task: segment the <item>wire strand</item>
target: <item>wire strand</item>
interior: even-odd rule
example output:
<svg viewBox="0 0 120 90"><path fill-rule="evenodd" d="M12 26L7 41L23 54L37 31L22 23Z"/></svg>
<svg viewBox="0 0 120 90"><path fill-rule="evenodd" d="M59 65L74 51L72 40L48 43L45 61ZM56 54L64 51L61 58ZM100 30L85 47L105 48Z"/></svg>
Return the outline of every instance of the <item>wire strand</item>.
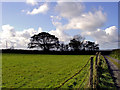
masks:
<svg viewBox="0 0 120 90"><path fill-rule="evenodd" d="M76 73L72 76L66 80L58 87L56 88L60 88L61 87L67 82L80 73L88 64L91 58L89 58L89 59L85 65ZM94 58L94 57L93 56L93 58Z"/></svg>

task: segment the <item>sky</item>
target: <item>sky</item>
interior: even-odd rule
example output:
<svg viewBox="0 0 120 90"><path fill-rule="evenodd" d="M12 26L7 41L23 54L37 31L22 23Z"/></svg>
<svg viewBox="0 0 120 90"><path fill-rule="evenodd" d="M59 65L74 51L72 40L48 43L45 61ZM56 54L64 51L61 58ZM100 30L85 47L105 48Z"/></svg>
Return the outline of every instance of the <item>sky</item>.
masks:
<svg viewBox="0 0 120 90"><path fill-rule="evenodd" d="M54 35L59 38L61 42L67 43L72 39L74 35L78 35L79 34L84 37L86 38L86 40L94 41L94 42L99 44L100 45L100 49L114 49L118 48L118 2L58 2L60 1L54 2L38 2L34 0L27 0L24 2L2 2L2 28L0 31L0 47L2 48L6 48L6 43L7 41L7 46L9 49L12 45L16 48L27 48L27 46L30 41L30 37L41 32L47 32Z"/></svg>

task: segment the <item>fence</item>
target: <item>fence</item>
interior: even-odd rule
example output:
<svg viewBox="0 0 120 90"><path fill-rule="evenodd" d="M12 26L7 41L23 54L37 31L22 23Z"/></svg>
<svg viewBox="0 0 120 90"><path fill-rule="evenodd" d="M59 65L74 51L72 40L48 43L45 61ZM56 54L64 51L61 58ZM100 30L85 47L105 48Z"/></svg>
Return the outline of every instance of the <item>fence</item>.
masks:
<svg viewBox="0 0 120 90"><path fill-rule="evenodd" d="M98 68L98 67L100 63L100 59L101 53L98 53L97 51L96 55L94 56L91 56L90 58L84 66L76 73L62 83L57 87L57 89L60 88L66 83L70 80L74 78L76 76L81 73L88 64L89 62L90 64L90 68L87 69L90 70L89 74L87 74L83 77L85 77L79 87L80 89L82 85L86 80L87 79L86 76L89 75L89 79L88 88L97 88L97 86L99 82ZM95 61L94 58L95 56L96 56Z"/></svg>

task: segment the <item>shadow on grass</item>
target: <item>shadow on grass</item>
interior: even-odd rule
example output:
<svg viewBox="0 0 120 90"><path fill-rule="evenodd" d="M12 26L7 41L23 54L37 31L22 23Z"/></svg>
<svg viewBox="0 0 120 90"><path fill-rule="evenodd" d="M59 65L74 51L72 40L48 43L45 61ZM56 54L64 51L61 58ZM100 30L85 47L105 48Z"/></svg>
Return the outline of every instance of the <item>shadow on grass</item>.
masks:
<svg viewBox="0 0 120 90"><path fill-rule="evenodd" d="M97 86L98 89L102 88L111 89L115 89L116 87L114 83L113 77L111 76L109 68L105 62L101 59L99 65L98 69L98 73L99 79L98 77L99 81L98 79L99 83ZM106 64L106 65L105 66L105 64ZM115 79L115 78L114 77L114 79Z"/></svg>

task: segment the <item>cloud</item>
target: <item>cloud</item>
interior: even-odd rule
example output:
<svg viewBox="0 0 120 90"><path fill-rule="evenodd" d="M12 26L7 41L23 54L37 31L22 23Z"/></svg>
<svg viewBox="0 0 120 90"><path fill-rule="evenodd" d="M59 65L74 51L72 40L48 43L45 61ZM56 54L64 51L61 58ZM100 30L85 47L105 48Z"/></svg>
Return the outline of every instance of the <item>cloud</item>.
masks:
<svg viewBox="0 0 120 90"><path fill-rule="evenodd" d="M0 47L5 48L6 48L6 42L7 40L8 47L9 49L12 45L13 46L16 48L25 48L23 49L27 48L27 46L30 41L29 41L31 36L35 35L33 34L37 34L41 32L42 32L42 28L40 27L39 26L38 30L36 30L33 28L25 29L21 31L19 31L15 30L13 26L7 25L3 25L2 28L2 33L1 31L2 34L0 38L0 42L3 44L0 44Z"/></svg>
<svg viewBox="0 0 120 90"><path fill-rule="evenodd" d="M35 8L30 12L31 11L27 11L27 14L31 15L40 14L38 13L43 13L43 14L47 12L49 9L47 4L42 4L44 5L39 6L39 8Z"/></svg>
<svg viewBox="0 0 120 90"><path fill-rule="evenodd" d="M99 29L104 26L107 20L107 15L103 10L103 8L102 10L100 6L98 9L95 9L92 11L85 12L85 7L82 3L74 2L70 3L66 2L58 2L55 8L56 12L57 11L58 14L59 15L50 17L52 18L52 22L55 27L56 25L56 30L52 31L52 33L54 33L60 37L60 38L65 40L69 40L70 39L65 39L67 38L71 38L72 36L67 35L67 33L64 34L64 33L67 29L67 31L70 30L80 30L82 35L84 36L88 36L88 35L94 39L96 43L100 44L100 48L110 49L111 48L117 48L118 44L118 39L117 30L116 26L112 26L108 28L107 28L104 30ZM67 23L63 24L62 19L66 19L67 21ZM63 34L60 34L62 32ZM62 37L66 37L64 38Z"/></svg>
<svg viewBox="0 0 120 90"><path fill-rule="evenodd" d="M7 38L11 37L15 37L15 32L14 27L13 27L9 25L3 25L2 28L3 32L2 33L2 37L9 37Z"/></svg>
<svg viewBox="0 0 120 90"><path fill-rule="evenodd" d="M32 5L33 6L38 4L36 0L26 0L26 3Z"/></svg>
<svg viewBox="0 0 120 90"><path fill-rule="evenodd" d="M55 17L55 16L53 17L52 15L52 21L53 25L58 27L58 26L62 27L63 30L67 30L76 29L82 30L83 32L90 31L95 31L95 30L104 26L107 19L107 15L106 13L102 11L101 7L100 7L97 9L92 11L86 12L85 11L85 7L83 3L79 2L80 3L76 2L58 2L55 8L55 9L58 13L59 15ZM60 17L65 19L69 22L65 24L61 24L63 23L58 19L56 19L56 17Z"/></svg>
<svg viewBox="0 0 120 90"><path fill-rule="evenodd" d="M86 35L89 35L95 39L98 44L100 44L100 47L106 49L112 48L110 49L114 48L118 48L118 32L117 34L118 31L116 27L117 26L111 26L111 27L104 29L106 30L97 29L96 31L92 32L87 32ZM85 33L84 34L85 36Z"/></svg>
<svg viewBox="0 0 120 90"><path fill-rule="evenodd" d="M56 30L53 30L49 31L49 33L54 35L58 37L61 42L67 42L73 37L71 36L66 33L65 34L64 28L61 22L59 21L61 21L61 17L57 16L50 16L52 21L52 23L56 28Z"/></svg>
<svg viewBox="0 0 120 90"><path fill-rule="evenodd" d="M81 15L82 12L83 14L83 12L85 8L85 7L82 3L78 2L58 2L55 8L58 13L59 11L60 16L61 16L68 19L75 17L77 17Z"/></svg>
<svg viewBox="0 0 120 90"><path fill-rule="evenodd" d="M63 31L59 29L55 29L57 30L51 30L49 33L53 35L54 35L59 38L59 41L63 42L67 42L73 37L69 35Z"/></svg>
<svg viewBox="0 0 120 90"><path fill-rule="evenodd" d="M65 24L66 29L79 29L85 31L92 31L96 30L96 29L101 27L104 26L104 25L106 21L106 14L101 11L102 10L98 10L93 12L84 13L80 16L79 17L75 17L69 20L69 22L66 26Z"/></svg>
<svg viewBox="0 0 120 90"><path fill-rule="evenodd" d="M65 32L67 30L71 30L78 29L83 31L81 32L86 32L90 31L88 32L96 31L96 29L101 27L104 26L104 25L106 21L106 13L102 12L101 8L92 12L88 11L90 12L85 12L85 7L83 3L79 2L80 3L76 2L57 2L57 4L55 8L56 12L57 10L58 15L56 16L51 16L52 22L53 25L56 26L56 31L57 33L59 29L59 32ZM67 21L67 23L65 24L63 24L62 19L66 19ZM59 37L63 37L65 36L60 36L59 34Z"/></svg>
<svg viewBox="0 0 120 90"><path fill-rule="evenodd" d="M0 40L0 47L5 48L6 48L6 43L7 41L7 45L9 49L12 45L13 46L16 48L27 49L28 44L30 41L30 37L34 35L35 34L41 33L43 31L41 27L38 28L38 30L36 30L33 28L25 29L21 31L19 31L15 30L13 26L8 25L4 25L3 24L2 29ZM67 34L63 31L57 28L56 30L52 30L47 33L49 33L53 35L54 35L59 38L60 41L64 42L69 41L72 37Z"/></svg>
<svg viewBox="0 0 120 90"><path fill-rule="evenodd" d="M117 30L116 26L111 26L105 29L106 30L99 29L104 26L107 20L107 14L100 8L99 8L95 10L86 12L85 10L85 6L83 3L79 2L57 2L57 5L55 6L56 16L50 16L51 18L52 24L57 28L54 30L50 30L49 33L54 35L59 38L60 41L68 42L73 36L68 35L66 32L70 30L80 30L82 36L88 36L92 37L95 41L96 43L100 44L100 47L103 48L117 48L118 42L118 37L117 33L118 29ZM20 31L16 31L13 26L7 25L3 25L2 28L3 29L2 34L2 38L0 38L1 42L5 42L7 41L5 40L9 40L12 42L16 42L16 47L27 47L28 41L29 43L29 38L33 35L37 33L42 32L42 28L37 29L39 30L34 30L34 28L24 29L26 30ZM45 3L38 8L34 8L32 11L28 11L27 14L33 15L41 13L46 13L49 9L47 4ZM26 12L24 9L22 12ZM4 44L3 46L5 47L5 43ZM64 20L66 21L68 22L64 22ZM6 38L8 37L9 39Z"/></svg>

